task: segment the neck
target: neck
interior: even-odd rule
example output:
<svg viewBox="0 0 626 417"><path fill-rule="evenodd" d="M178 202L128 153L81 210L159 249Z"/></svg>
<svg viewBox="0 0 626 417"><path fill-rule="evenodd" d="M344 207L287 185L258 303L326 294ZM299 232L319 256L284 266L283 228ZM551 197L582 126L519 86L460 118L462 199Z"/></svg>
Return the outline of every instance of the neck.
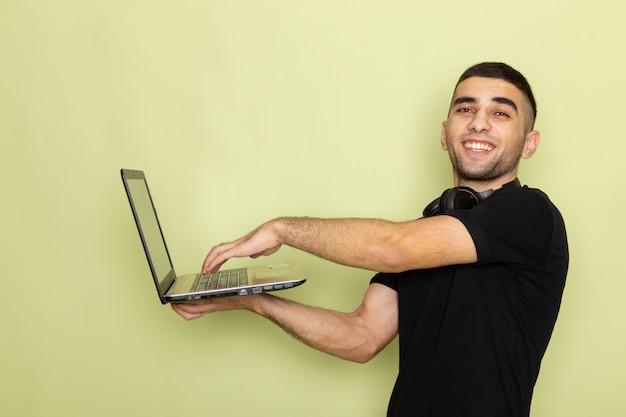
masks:
<svg viewBox="0 0 626 417"><path fill-rule="evenodd" d="M469 180L458 177L455 173L454 178L454 182L455 186L462 186L471 188L478 192L482 192L488 190L496 190L503 187L504 185L515 181L517 177L516 172L495 179L485 180Z"/></svg>

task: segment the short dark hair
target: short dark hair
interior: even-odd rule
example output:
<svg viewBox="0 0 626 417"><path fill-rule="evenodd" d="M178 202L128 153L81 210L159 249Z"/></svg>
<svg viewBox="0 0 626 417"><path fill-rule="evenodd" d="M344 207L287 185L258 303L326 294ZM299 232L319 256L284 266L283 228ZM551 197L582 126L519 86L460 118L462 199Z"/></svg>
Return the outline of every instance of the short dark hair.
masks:
<svg viewBox="0 0 626 417"><path fill-rule="evenodd" d="M472 66L466 70L460 77L457 83L457 87L463 81L471 77L480 77L501 79L510 83L518 88L527 98L531 104L532 112L532 119L529 125L530 129L534 126L534 122L537 115L537 105L530 85L526 79L521 73L505 63L495 62L484 62Z"/></svg>

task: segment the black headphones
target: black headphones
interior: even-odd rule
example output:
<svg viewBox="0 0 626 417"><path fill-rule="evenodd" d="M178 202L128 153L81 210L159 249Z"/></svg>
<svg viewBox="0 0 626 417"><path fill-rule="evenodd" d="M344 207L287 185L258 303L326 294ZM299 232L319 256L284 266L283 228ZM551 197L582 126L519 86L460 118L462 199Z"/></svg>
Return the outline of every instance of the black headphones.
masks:
<svg viewBox="0 0 626 417"><path fill-rule="evenodd" d="M493 194L494 190L490 189L482 192L478 192L468 187L460 186L445 190L441 196L426 206L423 212L423 217L429 217L447 213L453 210L460 209L470 209L478 204ZM503 187L519 187L522 185L517 177L515 180L504 185Z"/></svg>

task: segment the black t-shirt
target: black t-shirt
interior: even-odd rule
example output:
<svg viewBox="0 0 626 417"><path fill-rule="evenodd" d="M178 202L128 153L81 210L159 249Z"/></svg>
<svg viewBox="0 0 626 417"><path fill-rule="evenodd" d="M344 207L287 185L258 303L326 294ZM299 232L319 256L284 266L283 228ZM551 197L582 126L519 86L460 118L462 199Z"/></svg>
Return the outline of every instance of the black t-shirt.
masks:
<svg viewBox="0 0 626 417"><path fill-rule="evenodd" d="M456 210L449 213L465 225L474 241L478 256L478 263L391 274L381 273L371 279L398 291L400 360L399 373L389 405L388 416L461 417L528 417L534 383L558 314L568 266L568 245L563 220L557 209L541 191L524 187L507 187L498 190L480 204L469 210Z"/></svg>

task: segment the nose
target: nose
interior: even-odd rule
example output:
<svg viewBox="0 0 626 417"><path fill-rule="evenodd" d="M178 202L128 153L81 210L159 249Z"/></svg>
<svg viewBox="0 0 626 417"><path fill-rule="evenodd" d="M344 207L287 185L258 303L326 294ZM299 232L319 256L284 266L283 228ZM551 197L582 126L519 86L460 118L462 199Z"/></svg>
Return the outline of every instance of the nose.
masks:
<svg viewBox="0 0 626 417"><path fill-rule="evenodd" d="M484 110L482 110L475 113L468 126L468 129L476 132L489 131L490 127L489 121L486 114Z"/></svg>

